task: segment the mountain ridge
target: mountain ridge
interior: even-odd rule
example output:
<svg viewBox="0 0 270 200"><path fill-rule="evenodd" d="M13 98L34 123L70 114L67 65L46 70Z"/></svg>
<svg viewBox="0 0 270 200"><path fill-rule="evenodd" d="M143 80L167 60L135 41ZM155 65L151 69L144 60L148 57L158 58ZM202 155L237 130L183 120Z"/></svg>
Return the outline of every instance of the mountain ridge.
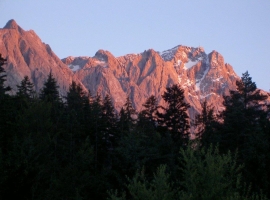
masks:
<svg viewBox="0 0 270 200"><path fill-rule="evenodd" d="M189 113L192 118L201 111L201 102L205 100L215 107L216 112L222 111L224 108L222 104L223 100L223 95L228 95L230 90L236 90L236 82L239 78L230 64L225 63L223 56L215 50L207 54L202 47L191 47L179 45L167 50L161 52L150 49L138 54L127 54L122 56L116 57L110 52L105 50L98 50L94 56L80 56L78 57L70 56L60 60L52 50L48 44L43 43L33 30L25 31L17 24L15 20L10 20L0 32L0 52L8 58L8 65L4 67L7 73L7 84L13 88L13 92L16 92L16 84L17 86L26 74L34 84L37 91L41 89L49 73L52 72L58 83L61 96L65 96L71 82L74 81L82 85L85 91L90 91L93 96L99 93L103 98L107 93L111 96L113 104L117 111L121 109L125 102L127 97L130 97L136 110L140 111L144 102L152 95L156 96L159 104L165 106L165 103L161 96L167 88L173 84L179 84L185 91L185 96L186 100L191 106Z"/></svg>

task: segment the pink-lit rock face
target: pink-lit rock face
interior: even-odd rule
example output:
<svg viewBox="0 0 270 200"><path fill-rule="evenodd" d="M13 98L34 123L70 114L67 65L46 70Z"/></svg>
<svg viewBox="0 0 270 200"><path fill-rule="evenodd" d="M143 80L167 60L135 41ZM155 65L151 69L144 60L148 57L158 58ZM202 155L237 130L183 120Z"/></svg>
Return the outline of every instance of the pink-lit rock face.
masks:
<svg viewBox="0 0 270 200"><path fill-rule="evenodd" d="M7 63L4 67L7 73L7 80L6 84L12 87L13 91L11 92L15 93L17 89L16 85L19 85L24 76L28 76L34 84L37 91L41 89L48 75L51 71L53 75L57 80L59 85L60 94L65 95L67 91L72 80L74 80L79 83L80 81L75 78L73 72L69 69L67 65L62 62L54 53L51 49L49 45L43 43L33 30L27 31L23 30L14 20L10 20L3 29L0 29L0 51L4 57L8 59Z"/></svg>
<svg viewBox="0 0 270 200"><path fill-rule="evenodd" d="M72 80L82 84L85 89L90 90L92 95L96 95L98 93L103 97L107 94L111 95L115 108L119 111L125 102L127 95L131 98L133 104L137 111L142 110L142 105L150 95L156 96L160 105L166 106L161 96L168 87L174 84L179 84L185 91L186 100L191 106L189 113L193 119L195 114L201 111L201 102L205 100L214 106L217 112L224 109L222 105L223 99L223 95L227 95L229 91L236 89L236 82L239 78L230 65L225 63L222 55L215 51L207 54L202 47L197 48L182 46L177 46L171 49L161 52L151 49L139 54L129 54L119 57L115 57L108 51L100 50L92 57L70 57L60 60L53 52L49 46L43 43L33 30L25 31L17 25L14 20L10 20L4 28L0 30L0 52L3 56L8 58L8 63L5 67L7 74L7 84L13 88L13 92L16 92L16 85L18 85L25 75L29 76L34 84L37 91L41 89L50 71L57 80L60 87L60 94L65 95Z"/></svg>
<svg viewBox="0 0 270 200"><path fill-rule="evenodd" d="M235 73L229 64L225 64L222 55L215 51L207 55L202 48L194 48L182 46L178 46L174 48L163 52L157 52L151 49L139 54L129 54L115 58L109 51L99 50L94 57L67 57L62 61L75 70L75 76L94 94L97 92L103 96L108 92L111 96L118 111L122 106L127 96L131 97L134 106L138 111L142 109L142 105L149 96L154 95L158 98L159 104L165 106L161 96L169 85L178 84L185 90L186 101L191 104L190 114L192 117L201 110L201 106L200 102L206 100L214 106L217 111L221 111L223 108L222 103L224 95L228 94L229 90L237 89L235 83L239 78Z"/></svg>

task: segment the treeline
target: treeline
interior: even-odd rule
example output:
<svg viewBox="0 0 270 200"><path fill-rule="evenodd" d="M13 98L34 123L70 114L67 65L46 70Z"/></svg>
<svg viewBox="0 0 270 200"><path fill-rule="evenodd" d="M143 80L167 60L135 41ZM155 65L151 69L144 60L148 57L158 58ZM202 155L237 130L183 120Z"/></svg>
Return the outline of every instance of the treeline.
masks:
<svg viewBox="0 0 270 200"><path fill-rule="evenodd" d="M65 98L59 95L57 83L51 72L38 95L34 90L34 86L26 76L18 86L16 95L8 95L11 88L4 85L6 77L3 67L7 60L0 56L0 199L110 199L114 200L133 199L161 200L184 199L268 199L270 188L270 140L269 108L264 101L267 97L256 90L256 86L247 72L243 74L241 80L237 82L237 90L224 97L224 104L225 110L216 116L212 107L205 102L202 104L203 112L197 116L195 121L190 121L187 111L190 106L185 102L184 92L178 84L167 88L162 97L167 104L167 107L158 106L156 97L152 96L143 104L144 109L138 114L134 108L129 97L118 115L115 111L109 94L103 100L99 94L93 96L89 93L85 93L80 85L72 82ZM195 129L196 139L190 140L190 132L191 126Z"/></svg>

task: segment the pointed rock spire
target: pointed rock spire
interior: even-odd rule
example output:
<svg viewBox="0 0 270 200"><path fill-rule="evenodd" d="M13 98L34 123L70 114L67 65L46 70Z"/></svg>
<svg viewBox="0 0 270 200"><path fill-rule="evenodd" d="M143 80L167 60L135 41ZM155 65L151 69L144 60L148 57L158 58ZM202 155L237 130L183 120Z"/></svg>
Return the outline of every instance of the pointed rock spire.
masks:
<svg viewBox="0 0 270 200"><path fill-rule="evenodd" d="M15 29L20 32L20 33L24 31L17 23L14 19L12 19L8 21L4 27L4 29Z"/></svg>

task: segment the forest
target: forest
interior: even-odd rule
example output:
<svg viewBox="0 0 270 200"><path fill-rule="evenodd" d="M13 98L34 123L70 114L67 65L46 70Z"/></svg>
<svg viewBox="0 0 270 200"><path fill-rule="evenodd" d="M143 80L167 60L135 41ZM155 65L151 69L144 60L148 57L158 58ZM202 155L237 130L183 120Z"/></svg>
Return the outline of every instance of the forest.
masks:
<svg viewBox="0 0 270 200"><path fill-rule="evenodd" d="M17 94L10 95L11 88L5 85L6 75L4 68L7 60L0 56L0 199L59 199L68 200L97 199L120 200L128 199L141 200L171 200L178 199L191 200L234 199L238 200L257 199L270 199L270 192L270 108L266 102L267 96L260 93L248 72L243 73L241 79L236 82L237 90L231 91L229 95L224 97L224 111L215 114L213 105L208 105L206 101L202 103L202 113L197 115L195 120L189 119L188 110L190 105L185 102L183 89L178 85L173 85L167 88L162 97L166 103L166 107L158 106L156 96L150 96L143 105L143 110L137 112L133 107L129 97L119 113L115 111L109 94L103 100L99 94L94 94L84 92L81 86L73 81L65 97L60 96L56 80L50 72L40 92L34 91L34 86L27 75L17 87ZM192 127L196 135L196 139L190 139Z"/></svg>

